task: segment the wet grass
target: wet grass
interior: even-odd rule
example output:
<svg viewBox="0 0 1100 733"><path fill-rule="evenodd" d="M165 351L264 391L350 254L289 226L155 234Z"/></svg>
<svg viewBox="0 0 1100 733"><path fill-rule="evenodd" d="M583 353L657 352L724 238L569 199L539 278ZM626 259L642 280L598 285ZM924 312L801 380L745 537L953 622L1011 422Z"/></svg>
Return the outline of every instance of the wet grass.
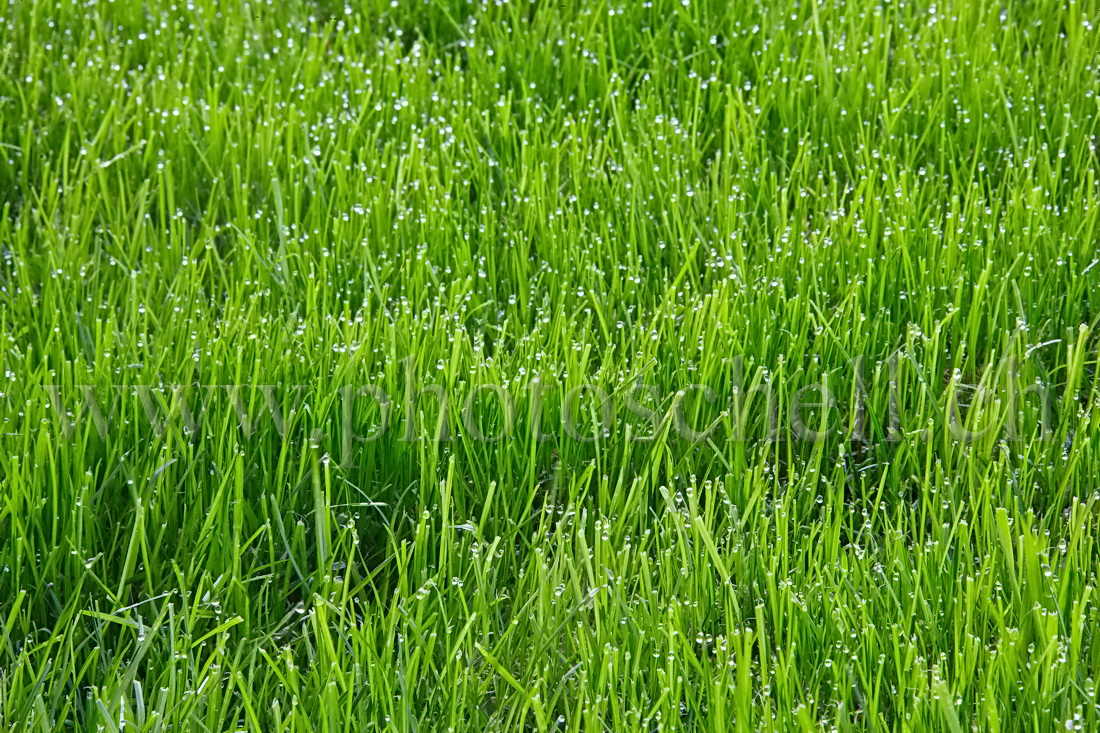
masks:
<svg viewBox="0 0 1100 733"><path fill-rule="evenodd" d="M1100 559L1100 441L1097 410L1100 12L1096 2L922 5L904 3L538 2L251 3L6 1L0 14L0 728L13 731L708 730L1096 730L1100 616L1094 590ZM406 385L422 392L410 411Z"/></svg>

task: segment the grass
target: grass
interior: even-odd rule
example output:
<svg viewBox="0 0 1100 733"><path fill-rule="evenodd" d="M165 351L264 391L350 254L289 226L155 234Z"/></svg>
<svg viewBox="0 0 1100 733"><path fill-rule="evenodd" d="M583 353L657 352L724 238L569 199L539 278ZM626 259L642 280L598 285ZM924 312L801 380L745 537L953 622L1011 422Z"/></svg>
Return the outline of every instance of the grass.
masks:
<svg viewBox="0 0 1100 733"><path fill-rule="evenodd" d="M755 2L296 2L4 2L0 8L0 728L13 731L710 730L1095 730L1099 725L1100 428L1097 421L1100 9L1096 2ZM410 411L405 385L423 392Z"/></svg>

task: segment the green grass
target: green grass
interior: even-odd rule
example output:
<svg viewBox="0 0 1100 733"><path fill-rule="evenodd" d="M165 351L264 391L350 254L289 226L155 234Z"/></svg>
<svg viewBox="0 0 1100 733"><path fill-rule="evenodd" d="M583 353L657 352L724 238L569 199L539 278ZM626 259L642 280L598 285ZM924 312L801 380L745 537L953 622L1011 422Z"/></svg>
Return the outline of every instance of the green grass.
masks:
<svg viewBox="0 0 1100 733"><path fill-rule="evenodd" d="M1100 389L1096 377L1099 332L1100 4L1088 2L755 2L319 2L5 0L0 18L0 729L13 731L722 730L1096 730L1100 725L1095 676L1100 672ZM405 383L442 385L451 409L422 394L412 442ZM477 384L501 385L515 408L482 389L471 421L458 408ZM837 397L827 409L798 409L819 381ZM370 384L390 394L389 415L370 395L353 393ZM825 434L808 441L792 408ZM358 437L389 420L390 429L370 443ZM570 410L567 390L592 384ZM654 414L624 408L634 396ZM683 423L711 433L686 439Z"/></svg>

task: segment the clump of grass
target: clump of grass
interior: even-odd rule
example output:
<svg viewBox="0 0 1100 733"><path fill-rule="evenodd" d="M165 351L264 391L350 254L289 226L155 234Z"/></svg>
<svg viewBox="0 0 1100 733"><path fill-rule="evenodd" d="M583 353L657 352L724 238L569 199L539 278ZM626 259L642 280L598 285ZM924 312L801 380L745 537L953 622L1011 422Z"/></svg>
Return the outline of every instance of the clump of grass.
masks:
<svg viewBox="0 0 1100 733"><path fill-rule="evenodd" d="M640 730L1062 730L1098 727L1100 470L1096 424L1099 20L1095 2L1000 4L642 2L183 3L9 1L0 6L0 478L0 728L31 731ZM480 384L498 385L512 403L479 393L480 438L463 419L461 401ZM562 396L586 383L593 387L568 410ZM607 426L597 388L619 408ZM426 390L409 410L405 380ZM621 409L628 395L653 414ZM672 416L703 432L687 438Z"/></svg>

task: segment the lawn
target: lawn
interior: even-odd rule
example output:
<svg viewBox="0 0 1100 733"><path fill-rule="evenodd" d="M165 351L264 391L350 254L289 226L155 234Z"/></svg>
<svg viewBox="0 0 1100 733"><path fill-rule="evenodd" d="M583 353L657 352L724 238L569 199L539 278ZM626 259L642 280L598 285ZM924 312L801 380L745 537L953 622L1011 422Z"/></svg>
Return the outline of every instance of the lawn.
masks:
<svg viewBox="0 0 1100 733"><path fill-rule="evenodd" d="M0 731L831 731L1098 730L1100 660L1100 253L1100 2L721 1L369 0L353 3L210 0L0 0Z"/></svg>

